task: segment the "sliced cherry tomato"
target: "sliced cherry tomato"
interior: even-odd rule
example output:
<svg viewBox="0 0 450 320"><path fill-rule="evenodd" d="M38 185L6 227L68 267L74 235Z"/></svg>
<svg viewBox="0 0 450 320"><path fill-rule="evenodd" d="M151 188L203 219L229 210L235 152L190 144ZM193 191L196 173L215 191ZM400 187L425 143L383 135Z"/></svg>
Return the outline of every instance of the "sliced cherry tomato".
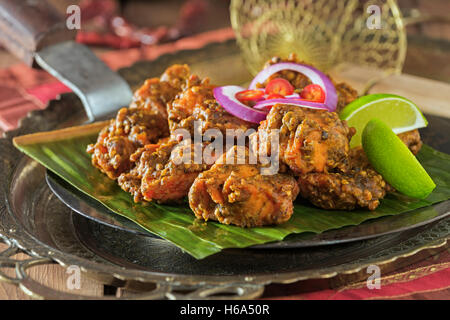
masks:
<svg viewBox="0 0 450 320"><path fill-rule="evenodd" d="M322 103L325 101L325 93L321 86L317 84L310 84L303 88L303 89L300 94L301 98L310 101Z"/></svg>
<svg viewBox="0 0 450 320"><path fill-rule="evenodd" d="M255 101L263 97L264 95L264 91L260 90L245 90L238 92L235 96L240 102L246 101Z"/></svg>
<svg viewBox="0 0 450 320"><path fill-rule="evenodd" d="M271 99L282 99L286 97L280 94L274 93L271 94L269 94L266 98L266 100Z"/></svg>
<svg viewBox="0 0 450 320"><path fill-rule="evenodd" d="M290 95L294 93L294 88L290 83L290 82L285 79L281 78L276 78L271 80L270 80L265 89L265 93L269 95L272 94L279 94L285 96Z"/></svg>

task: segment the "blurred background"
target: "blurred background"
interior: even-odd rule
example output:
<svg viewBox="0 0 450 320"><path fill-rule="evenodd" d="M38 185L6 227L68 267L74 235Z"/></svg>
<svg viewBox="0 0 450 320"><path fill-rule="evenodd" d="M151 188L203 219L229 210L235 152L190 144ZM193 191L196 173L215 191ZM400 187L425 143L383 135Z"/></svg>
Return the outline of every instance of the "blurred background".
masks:
<svg viewBox="0 0 450 320"><path fill-rule="evenodd" d="M82 29L78 36L78 40L91 46L99 51L123 49L134 47L154 45L171 41L194 34L210 30L230 27L230 17L229 10L230 0L48 0L56 7L64 13L69 5L76 4L82 8ZM407 25L408 35L441 40L450 42L450 24L441 22L439 17L449 19L450 5L450 0L398 0L397 2L403 14L411 19L431 19L425 23ZM4 67L18 61L3 50L0 54L0 67Z"/></svg>
<svg viewBox="0 0 450 320"><path fill-rule="evenodd" d="M81 6L82 28L78 35L78 41L89 45L98 52L146 46L169 42L184 37L206 31L223 28L230 26L229 11L229 0L47 0L64 14L69 6L75 4ZM2 49L0 59L0 67L5 67L19 61Z"/></svg>
<svg viewBox="0 0 450 320"><path fill-rule="evenodd" d="M130 65L141 59L151 59L162 53L186 48L177 44L180 39L203 44L213 41L222 41L233 37L230 19L230 0L47 0L65 15L68 6L75 4L81 8L81 29L78 33L77 41L88 45L108 64L114 69ZM406 55L402 55L400 64L404 73L446 82L450 82L450 66L449 62L450 44L450 0L397 0L398 5L403 15L406 26L407 48ZM31 110L45 108L48 101L69 90L44 72L30 69L7 51L0 47L0 132L10 130L16 127L19 119L25 116ZM255 3L260 0L234 0L241 6L248 6ZM391 60L381 52L380 59ZM348 52L358 54L361 50L352 49ZM206 33L210 33L206 40L200 36ZM372 51L363 42L366 52ZM254 55L248 54L249 60L254 60ZM303 43L295 42L305 50ZM240 14L246 10L234 10ZM346 51L347 59L353 59ZM334 29L328 25L332 35ZM293 32L298 33L295 27ZM172 45L172 50L167 48Z"/></svg>

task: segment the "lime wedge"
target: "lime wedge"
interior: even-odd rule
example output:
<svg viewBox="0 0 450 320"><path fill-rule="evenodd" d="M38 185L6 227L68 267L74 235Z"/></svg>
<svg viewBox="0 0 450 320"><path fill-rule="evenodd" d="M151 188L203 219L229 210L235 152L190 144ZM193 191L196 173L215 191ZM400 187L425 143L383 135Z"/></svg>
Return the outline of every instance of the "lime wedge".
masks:
<svg viewBox="0 0 450 320"><path fill-rule="evenodd" d="M392 130L389 126L379 119L372 119L367 124L362 133L362 146L369 160L377 172L393 187L400 192L408 196L421 199L426 198L433 190L436 186L431 178L413 154L408 148Z"/></svg>
<svg viewBox="0 0 450 320"><path fill-rule="evenodd" d="M361 145L361 137L363 129L370 120L374 118L378 118L384 122L397 134L420 128L427 126L427 121L419 109L414 103L407 99L393 94L372 94L361 97L355 100L346 106L340 113L340 119L347 120L349 127L355 127L356 133L353 137L350 143L350 147L355 147Z"/></svg>

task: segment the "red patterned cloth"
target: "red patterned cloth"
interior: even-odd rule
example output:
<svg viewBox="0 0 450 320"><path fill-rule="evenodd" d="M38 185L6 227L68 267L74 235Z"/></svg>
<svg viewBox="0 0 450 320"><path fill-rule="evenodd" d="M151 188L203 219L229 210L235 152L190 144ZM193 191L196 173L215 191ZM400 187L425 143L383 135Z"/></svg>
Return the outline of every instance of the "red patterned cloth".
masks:
<svg viewBox="0 0 450 320"><path fill-rule="evenodd" d="M380 289L369 289L364 281L347 283L339 286L335 285L337 278L300 281L292 284L275 284L267 286L263 298L268 299L428 299L450 299L450 249L447 247L437 252L431 253L423 260L381 276ZM48 101L55 98L60 94L71 90L43 71L31 70L23 64L18 64L4 70L0 70L0 128L5 131L15 128L20 118L24 117L31 110L45 108ZM163 54L179 50L199 48L210 42L218 42L230 39L234 36L231 29L225 29L204 33L168 44L110 52L101 57L111 68L116 69L130 65L139 60L152 60Z"/></svg>

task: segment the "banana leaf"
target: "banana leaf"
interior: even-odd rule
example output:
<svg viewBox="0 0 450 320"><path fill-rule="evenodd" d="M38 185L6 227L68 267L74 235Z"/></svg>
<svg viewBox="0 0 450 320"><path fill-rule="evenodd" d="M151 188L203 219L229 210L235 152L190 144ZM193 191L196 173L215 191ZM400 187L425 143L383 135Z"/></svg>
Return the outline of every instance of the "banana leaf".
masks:
<svg viewBox="0 0 450 320"><path fill-rule="evenodd" d="M17 148L87 195L93 198L114 212L133 221L148 231L171 242L197 259L201 259L227 248L241 248L281 240L290 234L311 233L318 233L347 226L357 225L371 219L400 214L450 199L450 155L438 152L425 144L417 157L438 186L426 200L412 199L397 193L389 194L374 212L363 209L351 211L323 210L301 201L296 201L293 217L287 222L277 226L250 228L244 228L221 224L211 221L206 222L197 220L186 202L179 205L165 205L154 203L134 203L131 195L123 191L118 185L92 166L90 156L86 152L87 145L95 141L98 133L103 123L71 128L44 133L39 133L15 138L14 143Z"/></svg>

